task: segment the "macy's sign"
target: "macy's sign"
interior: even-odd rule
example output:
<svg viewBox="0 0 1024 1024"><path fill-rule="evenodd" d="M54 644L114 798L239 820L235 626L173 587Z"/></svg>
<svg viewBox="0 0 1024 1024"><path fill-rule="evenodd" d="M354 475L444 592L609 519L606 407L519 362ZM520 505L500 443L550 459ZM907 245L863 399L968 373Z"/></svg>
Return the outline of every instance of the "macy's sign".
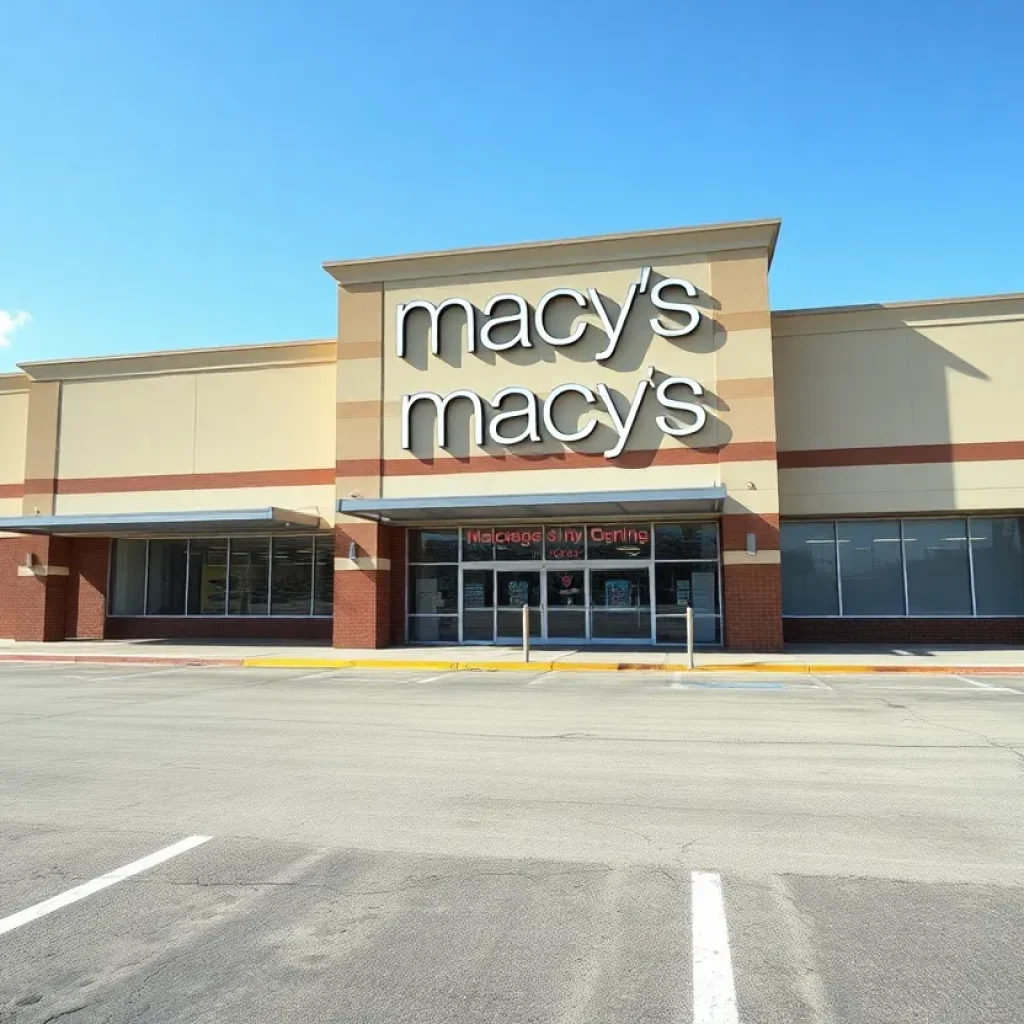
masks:
<svg viewBox="0 0 1024 1024"><path fill-rule="evenodd" d="M602 363L614 355L638 295L647 295L658 312L672 314L676 324L656 314L648 319L653 333L668 339L689 335L700 325L701 313L695 303L679 300L697 298L697 289L682 278L659 279L651 286L651 267L644 267L629 287L616 315L596 289L556 288L544 294L532 312L523 296L507 292L493 296L483 309L484 319L478 324L476 308L465 298L449 298L437 304L420 299L396 306L396 354L401 358L408 359L407 328L409 316L420 310L429 317L430 352L439 356L441 317L449 310L460 309L467 323L467 352L475 353L479 347L496 352L535 347L530 330L546 345L559 349L579 343L588 325L579 321L567 334L555 334L549 321L549 307L557 300L571 301L584 313L595 312L608 343L593 358ZM695 398L704 395L703 387L690 377L671 376L656 383L654 366L637 386L626 410L618 407L603 382L593 389L577 383L558 384L542 401L531 390L517 386L504 387L488 400L468 389L458 389L444 396L427 391L403 395L401 413L402 449L412 447L411 418L418 403L432 404L436 412L438 445L448 447L447 410L456 401L471 403L475 427L475 443L482 448L488 440L506 447L542 439L541 426L552 437L564 443L580 442L590 436L598 424L593 418L571 431L558 428L555 407L564 394L576 394L589 406L604 407L616 435L616 441L603 455L614 459L625 449L643 403L651 392L663 410L687 414L683 423L660 414L655 421L664 434L680 438L700 431L707 421L703 405L679 398L681 388ZM515 409L502 408L508 399L518 397ZM494 337L499 327L503 337Z"/></svg>

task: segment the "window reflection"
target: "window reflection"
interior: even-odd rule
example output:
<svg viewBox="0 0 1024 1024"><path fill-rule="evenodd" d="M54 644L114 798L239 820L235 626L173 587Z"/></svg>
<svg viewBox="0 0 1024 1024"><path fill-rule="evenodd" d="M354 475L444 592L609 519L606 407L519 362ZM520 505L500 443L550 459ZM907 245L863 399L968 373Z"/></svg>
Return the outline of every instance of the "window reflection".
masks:
<svg viewBox="0 0 1024 1024"><path fill-rule="evenodd" d="M305 536L129 540L117 538L111 546L108 610L111 616L172 616L191 615L255 617L269 615L290 616L333 615L333 535Z"/></svg>

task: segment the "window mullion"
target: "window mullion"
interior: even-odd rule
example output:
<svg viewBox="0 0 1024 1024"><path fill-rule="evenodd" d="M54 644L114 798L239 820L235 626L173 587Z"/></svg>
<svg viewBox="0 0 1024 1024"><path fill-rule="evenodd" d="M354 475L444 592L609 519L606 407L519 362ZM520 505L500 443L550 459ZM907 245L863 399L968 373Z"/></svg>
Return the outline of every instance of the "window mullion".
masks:
<svg viewBox="0 0 1024 1024"><path fill-rule="evenodd" d="M904 600L904 615L910 617L908 579L906 549L905 548L905 522L902 518L899 520L900 530L900 544L901 560L903 576Z"/></svg>
<svg viewBox="0 0 1024 1024"><path fill-rule="evenodd" d="M972 613L972 617L977 617L977 604L974 565L973 548L971 541L971 517L965 517L968 562Z"/></svg>
<svg viewBox="0 0 1024 1024"><path fill-rule="evenodd" d="M835 548L837 603L839 617L843 617L844 613L842 583L841 557L838 534L838 521L832 521L833 537Z"/></svg>

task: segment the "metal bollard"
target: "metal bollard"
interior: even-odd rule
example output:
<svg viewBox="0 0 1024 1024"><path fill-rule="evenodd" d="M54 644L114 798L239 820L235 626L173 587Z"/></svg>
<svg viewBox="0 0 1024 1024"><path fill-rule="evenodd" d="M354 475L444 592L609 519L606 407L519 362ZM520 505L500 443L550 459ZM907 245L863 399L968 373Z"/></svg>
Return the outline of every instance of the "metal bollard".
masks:
<svg viewBox="0 0 1024 1024"><path fill-rule="evenodd" d="M694 617L692 605L687 605L686 610L687 648L687 663L688 669L692 670L695 666L694 657Z"/></svg>
<svg viewBox="0 0 1024 1024"><path fill-rule="evenodd" d="M522 625L523 647L523 658L524 662L529 662L530 658L530 633L529 610L529 605L524 603L522 607Z"/></svg>

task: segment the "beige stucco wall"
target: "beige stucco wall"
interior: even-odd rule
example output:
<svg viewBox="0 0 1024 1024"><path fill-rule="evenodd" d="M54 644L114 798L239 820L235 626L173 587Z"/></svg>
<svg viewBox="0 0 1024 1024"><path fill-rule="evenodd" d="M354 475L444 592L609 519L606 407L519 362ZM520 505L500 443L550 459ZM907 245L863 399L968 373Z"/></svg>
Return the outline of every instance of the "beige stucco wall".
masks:
<svg viewBox="0 0 1024 1024"><path fill-rule="evenodd" d="M227 488L206 487L189 490L149 490L80 494L58 494L55 500L55 515L122 513L141 513L265 508L273 506L321 516L323 528L331 527L334 520L334 484L304 486L237 487Z"/></svg>
<svg viewBox="0 0 1024 1024"><path fill-rule="evenodd" d="M779 475L782 515L798 516L885 515L899 513L1024 509L1024 460L1010 460L931 463L916 465L866 466L781 469Z"/></svg>
<svg viewBox="0 0 1024 1024"><path fill-rule="evenodd" d="M65 381L62 390L58 469L60 479L330 468L334 462L335 369L332 362L308 365L237 368L192 373L182 372L131 377Z"/></svg>
<svg viewBox="0 0 1024 1024"><path fill-rule="evenodd" d="M1020 413L1021 380L1024 375L1024 299L814 313L773 315L779 451L1002 440L1024 438Z"/></svg>
<svg viewBox="0 0 1024 1024"><path fill-rule="evenodd" d="M955 446L1024 441L1020 380L1024 377L1024 297L995 297L980 299L772 315L779 453L833 449L950 446L939 461L926 463L894 451L891 465L821 466L780 470L781 514L802 515L1024 507L1022 463L1003 456L979 462L977 447L969 453Z"/></svg>
<svg viewBox="0 0 1024 1024"><path fill-rule="evenodd" d="M29 398L27 379L19 375L2 375L0 379L0 485L21 484L24 479L26 442ZM20 514L20 499L18 499L18 512L10 514Z"/></svg>

